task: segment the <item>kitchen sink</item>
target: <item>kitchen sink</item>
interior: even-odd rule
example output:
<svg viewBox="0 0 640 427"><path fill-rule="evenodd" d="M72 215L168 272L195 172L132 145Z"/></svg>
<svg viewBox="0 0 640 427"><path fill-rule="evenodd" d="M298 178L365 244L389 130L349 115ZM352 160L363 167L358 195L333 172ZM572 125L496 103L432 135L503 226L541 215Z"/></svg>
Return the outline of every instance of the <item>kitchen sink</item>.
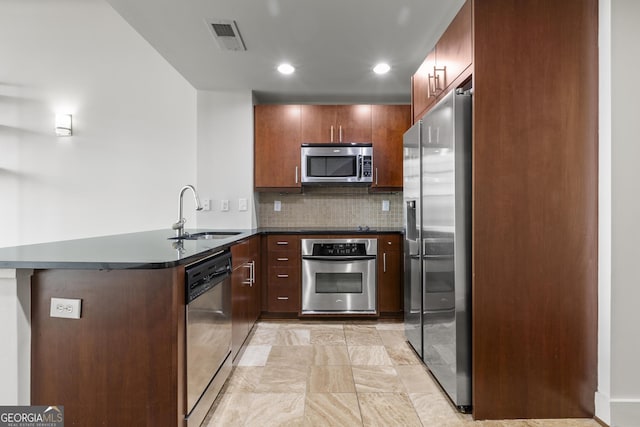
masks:
<svg viewBox="0 0 640 427"><path fill-rule="evenodd" d="M170 237L167 239L174 240L201 240L218 239L222 239L241 234L240 232L230 231L208 231L206 232L202 232L190 234L187 233L181 236L174 237Z"/></svg>

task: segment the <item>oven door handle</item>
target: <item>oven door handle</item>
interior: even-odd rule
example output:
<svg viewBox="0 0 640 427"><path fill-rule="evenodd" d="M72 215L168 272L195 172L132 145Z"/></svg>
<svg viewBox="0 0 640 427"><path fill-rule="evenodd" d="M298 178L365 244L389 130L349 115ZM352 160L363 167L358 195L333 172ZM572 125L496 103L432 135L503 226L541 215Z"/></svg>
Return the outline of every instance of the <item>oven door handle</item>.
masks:
<svg viewBox="0 0 640 427"><path fill-rule="evenodd" d="M352 257L344 256L346 257L338 256L302 256L302 259L307 260L317 260L326 261L343 262L369 260L375 260L377 256L373 255L369 255L365 256L350 256Z"/></svg>

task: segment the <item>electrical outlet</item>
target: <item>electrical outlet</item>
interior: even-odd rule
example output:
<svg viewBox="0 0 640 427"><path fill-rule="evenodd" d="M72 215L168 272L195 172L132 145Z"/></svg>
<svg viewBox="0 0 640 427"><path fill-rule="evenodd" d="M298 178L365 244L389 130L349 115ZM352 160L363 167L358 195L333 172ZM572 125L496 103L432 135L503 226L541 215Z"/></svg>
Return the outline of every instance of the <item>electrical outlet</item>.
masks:
<svg viewBox="0 0 640 427"><path fill-rule="evenodd" d="M229 211L229 200L225 199L221 200L221 211Z"/></svg>
<svg viewBox="0 0 640 427"><path fill-rule="evenodd" d="M281 201L277 200L275 201L274 202L274 211L279 212L281 211Z"/></svg>
<svg viewBox="0 0 640 427"><path fill-rule="evenodd" d="M76 319L80 319L81 315L81 299L55 298L51 298L50 309L50 317L65 318Z"/></svg>
<svg viewBox="0 0 640 427"><path fill-rule="evenodd" d="M383 200L382 203L382 211L389 211L389 200Z"/></svg>
<svg viewBox="0 0 640 427"><path fill-rule="evenodd" d="M241 211L247 211L247 199L245 198L240 198L239 201L238 206L238 210Z"/></svg>
<svg viewBox="0 0 640 427"><path fill-rule="evenodd" d="M209 199L203 199L202 202L202 206L204 211L210 211L211 209L211 200Z"/></svg>

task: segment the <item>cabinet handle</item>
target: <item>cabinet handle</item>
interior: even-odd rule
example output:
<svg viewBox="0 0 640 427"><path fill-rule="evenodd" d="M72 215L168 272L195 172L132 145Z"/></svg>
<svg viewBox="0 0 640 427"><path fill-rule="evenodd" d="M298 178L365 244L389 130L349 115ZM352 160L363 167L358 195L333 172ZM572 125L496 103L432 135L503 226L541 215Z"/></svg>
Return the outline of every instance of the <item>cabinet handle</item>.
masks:
<svg viewBox="0 0 640 427"><path fill-rule="evenodd" d="M386 267L386 253L387 252L383 253L383 271L385 274L387 270Z"/></svg>
<svg viewBox="0 0 640 427"><path fill-rule="evenodd" d="M296 166L295 169L295 184L299 183L298 182L298 166Z"/></svg>
<svg viewBox="0 0 640 427"><path fill-rule="evenodd" d="M339 142L343 142L342 127L340 124L339 129Z"/></svg>
<svg viewBox="0 0 640 427"><path fill-rule="evenodd" d="M277 300L288 300L289 298L290 297L285 297L279 296L278 295Z"/></svg>
<svg viewBox="0 0 640 427"><path fill-rule="evenodd" d="M281 258L277 258L277 261L287 261L290 259L288 258L285 257Z"/></svg>
<svg viewBox="0 0 640 427"><path fill-rule="evenodd" d="M277 277L280 278L287 278L290 276L287 274L278 274Z"/></svg>
<svg viewBox="0 0 640 427"><path fill-rule="evenodd" d="M427 90L427 98L430 98L435 96L434 91L435 93L435 89L433 92L431 89L431 80L435 77L430 74L432 73L428 73Z"/></svg>
<svg viewBox="0 0 640 427"><path fill-rule="evenodd" d="M334 127L335 126L331 125L330 130L330 142L334 142Z"/></svg>
<svg viewBox="0 0 640 427"><path fill-rule="evenodd" d="M279 245L287 245L290 243L287 241L277 241L276 244Z"/></svg>
<svg viewBox="0 0 640 427"><path fill-rule="evenodd" d="M375 171L376 176L375 179L375 185L378 185L378 169L376 166Z"/></svg>
<svg viewBox="0 0 640 427"><path fill-rule="evenodd" d="M253 286L254 283L255 285L255 261L252 260L250 263L251 268L250 273L251 286Z"/></svg>

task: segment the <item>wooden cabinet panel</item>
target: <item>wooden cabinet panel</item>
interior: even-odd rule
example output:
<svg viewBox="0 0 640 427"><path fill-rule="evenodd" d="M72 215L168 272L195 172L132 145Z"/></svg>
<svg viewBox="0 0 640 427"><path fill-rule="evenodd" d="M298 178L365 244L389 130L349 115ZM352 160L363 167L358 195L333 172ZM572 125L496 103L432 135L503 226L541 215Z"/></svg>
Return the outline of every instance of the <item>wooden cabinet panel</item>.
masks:
<svg viewBox="0 0 640 427"><path fill-rule="evenodd" d="M254 111L254 187L258 190L300 191L301 186L300 173L300 147L301 143L300 106L296 105L256 105Z"/></svg>
<svg viewBox="0 0 640 427"><path fill-rule="evenodd" d="M467 0L454 19L439 40L436 47L436 68L445 70L438 73L443 94L447 93L449 87L463 71L469 67L472 62L472 5L471 0Z"/></svg>
<svg viewBox="0 0 640 427"><path fill-rule="evenodd" d="M231 246L233 270L231 278L232 296L232 357L235 358L239 352L255 322L260 314L260 303L259 264L260 236L255 236Z"/></svg>
<svg viewBox="0 0 640 427"><path fill-rule="evenodd" d="M413 121L415 123L421 118L429 107L435 102L436 98L431 92L431 80L436 61L436 54L434 49L427 56L425 60L418 69L412 78L412 99Z"/></svg>
<svg viewBox="0 0 640 427"><path fill-rule="evenodd" d="M184 424L186 396L185 385L185 304L184 267L167 269L147 270L42 270L34 272L31 289L31 405L49 405L54 402L65 407L65 424L72 426L90 426L100 424L114 426L143 426L147 425L171 427ZM50 302L52 297L82 299L81 319L50 318Z"/></svg>
<svg viewBox="0 0 640 427"><path fill-rule="evenodd" d="M302 143L310 143L333 142L337 141L336 116L336 105L301 105L301 127Z"/></svg>
<svg viewBox="0 0 640 427"><path fill-rule="evenodd" d="M371 187L372 190L400 190L403 186L403 155L402 150L404 133L411 125L410 105L372 105L372 140L374 151L374 181Z"/></svg>
<svg viewBox="0 0 640 427"><path fill-rule="evenodd" d="M398 235L385 235L378 238L378 312L382 315L402 316L403 307L402 255L401 246L402 236Z"/></svg>
<svg viewBox="0 0 640 427"><path fill-rule="evenodd" d="M300 237L296 235L281 235L276 234L267 236L267 250L271 256L272 251L279 251L290 252L294 256L299 259L299 245Z"/></svg>
<svg viewBox="0 0 640 427"><path fill-rule="evenodd" d="M344 142L371 142L371 105L301 105L301 126L302 142L309 143Z"/></svg>
<svg viewBox="0 0 640 427"><path fill-rule="evenodd" d="M597 379L597 365L598 107L598 6L597 0L575 0L559 2L551 0L515 1L482 0L474 3L474 56L473 251L473 287L472 308L473 330L473 399L474 417L480 419L593 417Z"/></svg>
<svg viewBox="0 0 640 427"><path fill-rule="evenodd" d="M435 47L427 56L412 78L412 92L413 122L418 121L436 101L449 92L460 75L469 68L473 60L472 13L472 0L467 0L437 43Z"/></svg>
<svg viewBox="0 0 640 427"><path fill-rule="evenodd" d="M340 105L336 107L336 122L338 129L338 142L371 142L372 132L372 128L371 105Z"/></svg>

